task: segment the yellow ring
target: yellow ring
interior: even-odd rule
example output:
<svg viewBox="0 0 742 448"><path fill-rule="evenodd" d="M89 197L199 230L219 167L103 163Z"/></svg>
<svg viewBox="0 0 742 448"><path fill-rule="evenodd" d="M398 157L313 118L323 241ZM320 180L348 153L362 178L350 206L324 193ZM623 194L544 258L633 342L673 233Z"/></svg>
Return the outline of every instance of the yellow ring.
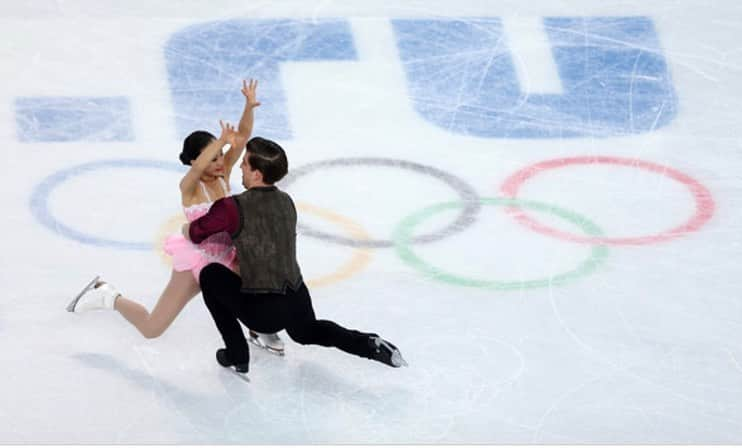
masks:
<svg viewBox="0 0 742 448"><path fill-rule="evenodd" d="M352 258L332 273L315 278L307 280L307 285L312 288L326 286L345 280L366 267L371 262L371 251L366 248L353 248ZM339 226L343 228L350 237L358 239L370 239L369 235L361 226L350 219L328 210L304 203L297 203L298 211L316 216ZM165 265L172 266L170 258L163 250L165 240L168 236L180 231L183 224L188 222L182 213L178 213L167 220L160 228L156 237L155 249Z"/></svg>
<svg viewBox="0 0 742 448"><path fill-rule="evenodd" d="M179 233L181 231L182 225L188 222L184 214L182 213L177 213L169 218L165 223L161 225L159 230L156 235L154 249L158 254L163 263L169 267L172 267L171 257L164 250L164 243L166 238L175 233Z"/></svg>
<svg viewBox="0 0 742 448"><path fill-rule="evenodd" d="M310 287L317 287L326 286L341 281L350 277L361 270L368 265L371 259L371 250L364 248L353 248L353 255L350 260L333 273L306 281ZM346 230L349 236L359 239L369 239L370 237L361 226L350 219L325 209L315 206L300 202L296 205L299 211L311 214L324 219L332 223L337 224Z"/></svg>

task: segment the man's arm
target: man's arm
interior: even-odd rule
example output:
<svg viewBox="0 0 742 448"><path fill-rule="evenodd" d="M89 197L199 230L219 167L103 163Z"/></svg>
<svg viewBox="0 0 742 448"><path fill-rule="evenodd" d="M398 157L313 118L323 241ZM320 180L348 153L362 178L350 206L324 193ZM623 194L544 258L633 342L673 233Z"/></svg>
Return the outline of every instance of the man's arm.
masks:
<svg viewBox="0 0 742 448"><path fill-rule="evenodd" d="M216 201L205 215L189 224L185 224L182 229L185 238L197 244L214 234L222 232L226 232L231 235L235 233L239 227L239 210L235 199L230 196Z"/></svg>

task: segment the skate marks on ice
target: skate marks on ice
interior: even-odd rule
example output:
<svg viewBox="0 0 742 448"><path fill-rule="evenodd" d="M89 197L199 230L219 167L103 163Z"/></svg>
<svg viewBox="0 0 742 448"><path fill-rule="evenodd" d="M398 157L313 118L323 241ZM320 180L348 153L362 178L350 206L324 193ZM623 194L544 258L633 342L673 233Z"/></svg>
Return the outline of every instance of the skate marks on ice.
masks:
<svg viewBox="0 0 742 448"><path fill-rule="evenodd" d="M670 123L678 113L678 100L658 32L651 16L615 16L594 17L570 16L519 18L493 16L425 19L391 17L375 31L380 36L390 27L389 55L385 59L400 63L414 111L427 123L452 134L490 138L532 138L609 137L647 133ZM231 100L235 74L250 73L257 78L273 80L263 90L264 105L256 121L260 129L267 129L278 139L294 138L289 111L289 92L281 83L281 64L301 62L363 63L367 56L357 23L347 19L324 19L315 17L312 21L284 19L206 21L179 29L165 44L165 60L180 135L209 124L210 117L226 113L239 116L240 104ZM451 85L458 87L457 95L451 95ZM542 83L535 80L547 71ZM541 50L533 55L534 44Z"/></svg>
<svg viewBox="0 0 742 448"><path fill-rule="evenodd" d="M658 34L651 17L616 17L570 17L514 18L486 17L462 19L406 20L396 19L392 21L415 110L428 122L451 133L489 138L530 138L611 137L649 132L666 125L677 115L678 101ZM449 85L460 85L458 95L449 95ZM526 69L519 75L523 65L533 65L534 76ZM552 72L539 82L531 83L545 72ZM513 54L513 46L520 47L518 54ZM533 49L541 49L534 57Z"/></svg>
<svg viewBox="0 0 742 448"><path fill-rule="evenodd" d="M243 395L235 392L235 388L242 388L245 384L228 373L220 371L224 369L216 364L212 370L223 387L209 388L208 393L195 392L194 383L186 381L181 386L173 381L165 380L169 375L160 375L146 368L146 362L144 370L131 366L111 355L85 352L69 356L87 368L98 370L112 377L117 377L138 388L151 393L153 401L164 407L171 415L167 420L175 424L175 436L163 435L169 443L203 443L226 442L223 438L223 414L242 401ZM184 373L196 376L203 375L201 371ZM183 438L176 437L182 433Z"/></svg>
<svg viewBox="0 0 742 448"><path fill-rule="evenodd" d="M23 142L74 142L79 141L102 142L129 142L135 139L130 101L128 97L96 97L45 96L41 97L20 97L15 99L16 125L18 139Z"/></svg>
<svg viewBox="0 0 742 448"><path fill-rule="evenodd" d="M112 355L86 352L76 353L69 356L84 367L95 370L150 393L152 403L165 409L171 431L161 434L159 441L171 443L265 443L298 444L347 441L394 440L388 426L385 431L383 426L398 420L397 410L407 408L403 403L414 402L414 397L403 384L392 384L388 381L397 371L356 359L338 360L346 368L335 366L324 367L319 362L281 358L260 350L251 362L250 385L232 369L228 372L217 364L185 370L177 367L159 372L147 367L148 361L141 359L142 364L118 359ZM329 351L319 356L329 364L337 360L337 354ZM353 426L345 424L349 413L358 419ZM259 431L255 428L271 428L277 425L285 429L278 431ZM122 428L121 440L131 439ZM323 414L327 419L314 419ZM357 434L359 427L364 434Z"/></svg>
<svg viewBox="0 0 742 448"><path fill-rule="evenodd" d="M398 440L390 435L390 431L402 422L409 403L415 403L414 394L404 385L404 381L389 381L397 371L356 359L338 359L335 353L320 349L311 351L312 360L286 359L278 369L256 368L252 376L252 385L244 390L249 390L251 400L241 402L224 416L225 439L230 443L268 444L273 443L289 444L342 443L355 442L372 443L383 443ZM281 432L258 431L254 428L281 427Z"/></svg>
<svg viewBox="0 0 742 448"><path fill-rule="evenodd" d="M232 367L225 367L226 370L238 378L242 381L249 384L250 380L247 372L242 373L237 371Z"/></svg>

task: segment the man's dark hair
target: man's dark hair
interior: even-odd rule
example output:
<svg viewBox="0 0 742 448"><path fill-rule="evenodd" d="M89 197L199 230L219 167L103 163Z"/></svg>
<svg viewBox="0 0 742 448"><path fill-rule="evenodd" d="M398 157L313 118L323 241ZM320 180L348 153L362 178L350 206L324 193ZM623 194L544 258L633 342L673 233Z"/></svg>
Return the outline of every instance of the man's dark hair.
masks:
<svg viewBox="0 0 742 448"><path fill-rule="evenodd" d="M214 135L206 131L199 130L193 132L184 139L182 151L179 156L180 161L185 165L191 165L191 161L197 159L203 149L216 139Z"/></svg>
<svg viewBox="0 0 742 448"><path fill-rule="evenodd" d="M254 137L247 142L246 149L249 163L253 170L260 171L266 184L273 184L283 178L288 173L288 162L286 154L282 147L273 141L260 137Z"/></svg>

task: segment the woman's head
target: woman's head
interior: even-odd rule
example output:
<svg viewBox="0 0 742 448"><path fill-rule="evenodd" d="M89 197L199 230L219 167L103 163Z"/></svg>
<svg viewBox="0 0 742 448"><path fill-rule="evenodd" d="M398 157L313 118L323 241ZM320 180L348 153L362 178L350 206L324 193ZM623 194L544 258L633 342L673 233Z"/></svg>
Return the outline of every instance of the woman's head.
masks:
<svg viewBox="0 0 742 448"><path fill-rule="evenodd" d="M203 150L212 142L217 139L214 135L206 131L199 130L193 132L184 139L182 151L179 156L180 161L185 165L190 166L194 160L196 160ZM223 155L220 151L214 159L209 164L204 173L210 176L219 176L224 174Z"/></svg>
<svg viewBox="0 0 742 448"><path fill-rule="evenodd" d="M192 161L196 159L207 145L217 138L214 135L206 131L199 130L193 132L184 139L182 151L179 156L180 161L185 165L191 165Z"/></svg>

